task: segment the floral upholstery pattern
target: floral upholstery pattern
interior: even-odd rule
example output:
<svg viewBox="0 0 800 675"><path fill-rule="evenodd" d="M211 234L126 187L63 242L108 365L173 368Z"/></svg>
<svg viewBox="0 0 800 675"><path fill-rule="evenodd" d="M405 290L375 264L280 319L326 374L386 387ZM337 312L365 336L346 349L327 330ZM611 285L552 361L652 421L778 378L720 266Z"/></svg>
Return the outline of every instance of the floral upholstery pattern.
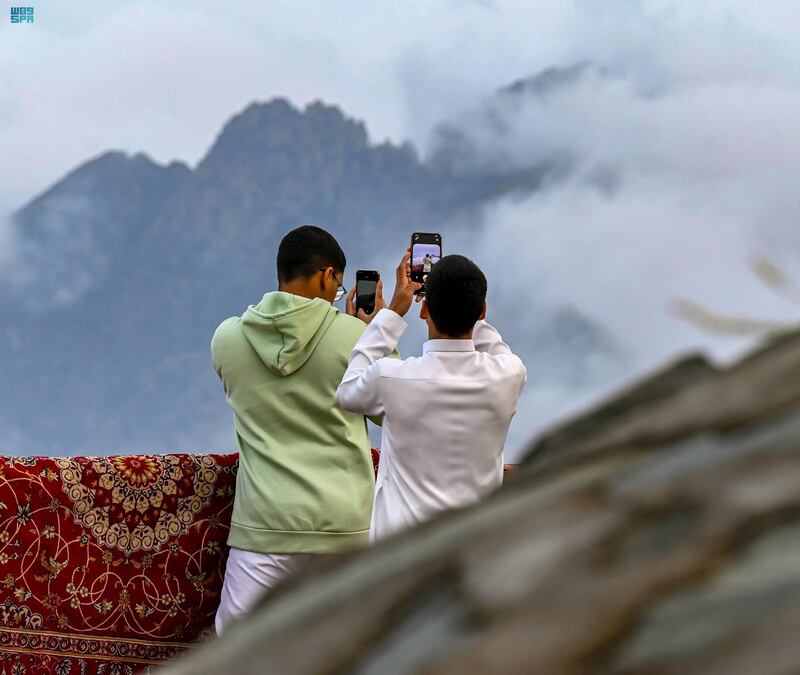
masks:
<svg viewBox="0 0 800 675"><path fill-rule="evenodd" d="M223 579L227 539L238 464L238 455L157 455L55 458L41 457L0 457L0 674L55 673L59 675L126 675L149 670L152 665L174 657L211 632Z"/></svg>
<svg viewBox="0 0 800 675"><path fill-rule="evenodd" d="M168 455L163 457L149 456L119 456L83 463L74 459L60 459L56 461L63 488L69 498L75 523L90 531L99 544L128 553L154 550L175 537L183 535L194 522L195 517L213 494L220 468L214 458L207 456Z"/></svg>
<svg viewBox="0 0 800 675"><path fill-rule="evenodd" d="M0 675L127 675L149 672L152 667L181 653L212 633L223 578L238 459L236 454L170 454L96 457L0 457ZM372 450L372 458L376 473L381 453Z"/></svg>

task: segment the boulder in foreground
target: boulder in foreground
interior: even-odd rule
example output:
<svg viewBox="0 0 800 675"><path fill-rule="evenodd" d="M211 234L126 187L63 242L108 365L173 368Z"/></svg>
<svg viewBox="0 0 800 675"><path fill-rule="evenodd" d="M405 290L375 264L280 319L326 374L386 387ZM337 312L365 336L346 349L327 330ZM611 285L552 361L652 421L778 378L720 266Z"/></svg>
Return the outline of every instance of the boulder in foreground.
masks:
<svg viewBox="0 0 800 675"><path fill-rule="evenodd" d="M696 357L668 368L538 441L526 462L499 491L477 506L446 515L337 564L325 565L285 584L221 639L202 648L167 671L172 674L354 673L365 674L562 673L776 675L800 671L800 423L800 332L780 336L734 366L719 371Z"/></svg>

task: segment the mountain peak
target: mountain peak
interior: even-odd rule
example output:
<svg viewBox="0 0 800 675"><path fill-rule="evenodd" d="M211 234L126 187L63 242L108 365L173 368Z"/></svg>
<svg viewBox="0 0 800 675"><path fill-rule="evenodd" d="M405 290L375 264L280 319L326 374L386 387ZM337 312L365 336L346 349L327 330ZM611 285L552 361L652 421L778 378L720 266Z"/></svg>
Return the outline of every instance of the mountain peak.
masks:
<svg viewBox="0 0 800 675"><path fill-rule="evenodd" d="M547 68L530 77L519 79L504 87L499 90L500 95L544 95L549 94L574 84L588 74L604 75L606 70L588 59L566 66Z"/></svg>
<svg viewBox="0 0 800 675"><path fill-rule="evenodd" d="M166 166L157 163L146 154L141 152L132 155L120 150L111 150L102 153L86 161L71 171L54 185L18 210L14 215L14 219L21 224L42 220L40 210L47 204L58 198L79 198L83 201L96 201L117 193L127 191L131 184L157 185L162 182L176 185L191 173L187 165L179 161L172 161Z"/></svg>
<svg viewBox="0 0 800 675"><path fill-rule="evenodd" d="M285 98L276 98L266 102L253 102L227 122L198 168L202 170L211 166L255 163L266 154L296 151L297 147L306 145L339 152L342 148L361 150L368 148L369 142L366 126L361 122L345 116L339 107L318 101L314 101L301 110Z"/></svg>

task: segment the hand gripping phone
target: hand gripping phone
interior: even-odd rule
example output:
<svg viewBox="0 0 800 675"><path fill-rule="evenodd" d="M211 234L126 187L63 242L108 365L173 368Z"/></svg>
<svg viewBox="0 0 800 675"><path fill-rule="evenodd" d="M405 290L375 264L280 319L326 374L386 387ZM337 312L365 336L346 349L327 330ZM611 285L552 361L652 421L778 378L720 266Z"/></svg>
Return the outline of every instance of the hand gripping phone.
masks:
<svg viewBox="0 0 800 675"><path fill-rule="evenodd" d="M362 309L368 314L373 313L375 308L377 284L380 278L379 272L375 270L358 270L356 273L356 311Z"/></svg>

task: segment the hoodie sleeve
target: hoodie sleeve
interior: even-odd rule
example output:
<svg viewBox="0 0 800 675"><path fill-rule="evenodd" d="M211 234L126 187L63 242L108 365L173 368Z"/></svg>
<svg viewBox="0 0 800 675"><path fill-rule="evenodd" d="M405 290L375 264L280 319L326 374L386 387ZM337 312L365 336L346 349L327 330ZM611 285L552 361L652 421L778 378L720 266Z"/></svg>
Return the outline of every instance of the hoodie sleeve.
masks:
<svg viewBox="0 0 800 675"><path fill-rule="evenodd" d="M221 323L217 328L211 340L210 348L212 365L217 375L221 381L227 394L227 386L225 382L224 371L223 365L226 358L226 354L229 350L230 340L230 331L239 319L238 317L230 317Z"/></svg>
<svg viewBox="0 0 800 675"><path fill-rule="evenodd" d="M348 368L337 391L337 401L341 407L352 412L373 416L384 414L384 406L380 395L381 361L395 352L398 341L408 325L400 316L388 309L382 309L366 329L351 354Z"/></svg>

